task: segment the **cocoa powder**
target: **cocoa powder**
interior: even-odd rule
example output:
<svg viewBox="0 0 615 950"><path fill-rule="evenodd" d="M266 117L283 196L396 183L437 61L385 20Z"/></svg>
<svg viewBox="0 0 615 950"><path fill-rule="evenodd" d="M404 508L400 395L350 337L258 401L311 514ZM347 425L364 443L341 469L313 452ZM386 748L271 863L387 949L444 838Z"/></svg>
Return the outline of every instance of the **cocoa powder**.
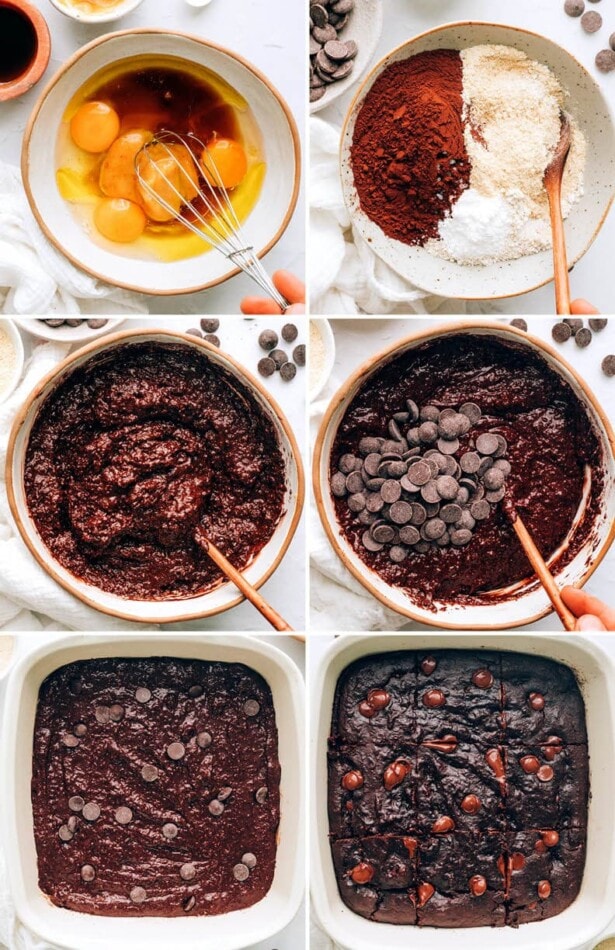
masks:
<svg viewBox="0 0 615 950"><path fill-rule="evenodd" d="M388 66L372 85L357 116L351 149L352 170L361 208L388 236L410 245L422 245L430 238L438 238L438 224L445 218L460 195L469 186L470 166L464 142L462 67L460 54L456 50L439 49L425 52Z"/></svg>

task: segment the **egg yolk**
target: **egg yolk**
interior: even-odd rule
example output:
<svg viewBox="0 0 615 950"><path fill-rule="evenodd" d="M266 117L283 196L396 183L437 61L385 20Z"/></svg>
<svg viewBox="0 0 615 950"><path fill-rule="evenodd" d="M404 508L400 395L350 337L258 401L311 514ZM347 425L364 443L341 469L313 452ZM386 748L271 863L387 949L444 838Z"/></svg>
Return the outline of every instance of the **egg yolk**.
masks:
<svg viewBox="0 0 615 950"><path fill-rule="evenodd" d="M239 185L247 173L248 164L246 155L242 146L234 140L220 138L211 142L203 152L201 163L205 177L210 185L218 187L221 181L226 189L232 189Z"/></svg>
<svg viewBox="0 0 615 950"><path fill-rule="evenodd" d="M77 146L85 151L92 153L98 153L106 151L112 144L118 135L120 128L120 120L116 111L105 102L97 101L85 102L77 111L70 122L70 131L72 139Z"/></svg>
<svg viewBox="0 0 615 950"><path fill-rule="evenodd" d="M130 243L135 241L144 231L147 223L147 219L141 207L131 201L121 198L105 198L100 201L94 212L94 222L97 229L108 240L118 243Z"/></svg>
<svg viewBox="0 0 615 950"><path fill-rule="evenodd" d="M162 223L170 221L178 215L183 205L190 202L197 196L198 176L196 167L189 151L181 144L164 145L155 143L139 156L138 163L141 180L138 186L141 204L151 220Z"/></svg>
<svg viewBox="0 0 615 950"><path fill-rule="evenodd" d="M135 129L127 132L120 136L114 141L106 155L100 169L99 182L101 190L107 197L124 198L141 205L140 193L138 189L135 168L135 160L140 150L152 137L152 133L144 129Z"/></svg>

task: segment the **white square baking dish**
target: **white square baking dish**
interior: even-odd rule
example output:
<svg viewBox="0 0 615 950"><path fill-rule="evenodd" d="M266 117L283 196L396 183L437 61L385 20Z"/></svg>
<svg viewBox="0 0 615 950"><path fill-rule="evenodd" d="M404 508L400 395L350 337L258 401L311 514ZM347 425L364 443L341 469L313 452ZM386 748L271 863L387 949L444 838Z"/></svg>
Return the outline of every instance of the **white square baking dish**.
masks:
<svg viewBox="0 0 615 950"><path fill-rule="evenodd" d="M296 916L304 891L304 854L303 681L299 670L286 655L267 643L244 637L146 636L101 635L97 636L74 636L50 642L25 656L12 671L7 686L1 756L1 823L12 893L19 919L41 938L67 950L106 950L110 947L150 950L154 947L181 947L186 950L237 950L272 937ZM264 898L250 908L214 917L158 918L114 918L89 915L55 907L39 888L30 791L32 768L32 740L38 694L41 683L54 669L78 660L112 656L123 657L163 656L244 663L265 677L272 691L279 737L279 756L281 764L281 815L275 876L270 890Z"/></svg>
<svg viewBox="0 0 615 950"><path fill-rule="evenodd" d="M311 730L311 770L316 778L311 807L311 883L314 908L323 927L337 944L348 950L374 950L375 946L391 950L451 950L492 950L495 945L501 950L591 950L610 928L615 934L615 808L613 794L615 786L615 668L609 656L596 644L580 636L575 638L555 635L417 634L413 635L343 636L327 650L311 680L313 703ZM439 649L443 648L507 650L547 657L569 665L576 673L585 703L589 741L591 795L589 813L587 860L580 895L562 914L547 920L523 925L518 929L498 928L441 929L391 925L370 921L353 913L340 899L331 857L328 836L326 755L335 687L342 670L361 656L403 649Z"/></svg>

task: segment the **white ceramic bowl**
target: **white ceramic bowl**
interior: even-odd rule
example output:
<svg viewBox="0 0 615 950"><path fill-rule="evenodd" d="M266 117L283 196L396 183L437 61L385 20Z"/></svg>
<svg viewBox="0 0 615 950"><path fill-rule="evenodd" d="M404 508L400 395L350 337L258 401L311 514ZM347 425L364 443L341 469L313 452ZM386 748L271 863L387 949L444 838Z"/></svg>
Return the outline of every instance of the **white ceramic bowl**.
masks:
<svg viewBox="0 0 615 950"><path fill-rule="evenodd" d="M143 55L172 56L207 67L236 89L249 103L263 138L267 168L261 192L256 204L243 226L244 233L261 258L274 246L286 229L296 205L300 178L300 153L297 127L286 103L263 75L237 55L195 36L150 29L141 29L108 34L82 48L59 71L44 91L33 112L24 136L22 155L22 176L30 204L39 224L50 241L75 264L96 278L133 291L159 295L190 293L211 287L240 272L216 249L189 259L172 262L136 259L103 247L88 237L70 205L61 197L56 184L56 165L49 146L55 142L67 104L89 78L110 63Z"/></svg>
<svg viewBox="0 0 615 950"><path fill-rule="evenodd" d="M0 328L4 330L9 340L13 346L15 355L15 361L12 373L7 385L4 389L0 390L0 404L6 401L14 391L20 381L24 367L24 348L20 333L12 320L2 319L0 322Z"/></svg>
<svg viewBox="0 0 615 950"><path fill-rule="evenodd" d="M467 299L503 298L529 292L553 279L552 253L551 249L516 260L484 266L465 266L437 258L424 248L412 247L390 238L361 210L353 179L350 152L357 114L367 93L376 79L388 65L428 50L443 48L460 49L482 44L500 44L514 47L526 53L533 59L550 67L569 95L565 108L576 118L588 142L584 195L574 206L565 226L570 267L584 255L597 235L609 211L615 191L615 131L608 105L598 85L588 72L570 53L547 38L520 28L479 22L459 22L439 27L403 43L381 60L364 81L350 108L342 135L341 154L341 173L345 200L354 224L376 253L400 275L430 293L447 297Z"/></svg>
<svg viewBox="0 0 615 950"><path fill-rule="evenodd" d="M50 0L53 6L60 12L70 18L82 23L93 24L105 23L117 20L134 11L144 0L119 0L112 6L97 13L83 11L74 6L69 0Z"/></svg>
<svg viewBox="0 0 615 950"><path fill-rule="evenodd" d="M321 374L312 382L312 370L311 368L313 356L311 350L309 355L310 365L310 388L309 395L310 401L315 401L322 392L326 385L332 373L335 361L335 354L336 352L334 335L329 320L322 318L310 318L310 323L315 325L322 341L324 353L324 360Z"/></svg>
<svg viewBox="0 0 615 950"><path fill-rule="evenodd" d="M29 512L23 482L24 465L29 435L40 407L50 393L66 375L95 355L131 343L147 341L178 343L201 351L215 363L223 367L248 388L275 429L286 465L286 487L285 510L270 540L242 572L248 581L257 588L263 585L278 567L294 535L301 513L304 495L304 478L300 452L289 424L278 405L263 386L228 355L202 340L190 335L166 330L133 330L122 332L83 347L66 359L41 381L30 395L14 421L7 452L6 479L9 504L22 538L43 569L64 588L88 605L106 614L124 619L146 623L179 623L215 615L239 604L243 599L232 583L225 582L208 592L185 600L149 601L125 599L101 590L76 577L54 559L39 534Z"/></svg>
<svg viewBox="0 0 615 950"><path fill-rule="evenodd" d="M56 342L67 342L74 343L90 341L114 331L124 322L125 318L107 318L107 323L104 327L96 329L88 328L85 317L83 323L76 327L70 327L65 325L55 328L48 326L42 319L19 317L14 319L22 329L33 336L38 338Z"/></svg>
<svg viewBox="0 0 615 950"><path fill-rule="evenodd" d="M316 783L311 802L311 888L315 910L324 929L339 946L351 950L372 950L377 947L395 950L494 950L584 950L594 948L608 927L615 936L613 894L615 890L615 812L612 806L612 792L615 776L615 670L608 654L584 637L522 635L483 636L475 635L400 635L338 638L325 653L312 680L312 699L310 769ZM586 866L579 897L562 914L547 920L523 925L519 928L423 928L377 923L358 916L343 904L338 892L328 837L327 788L327 749L335 687L343 668L363 656L403 649L416 650L441 648L512 650L551 658L572 667L577 676L586 708L589 748L591 798L589 808L588 843Z"/></svg>
<svg viewBox="0 0 615 950"><path fill-rule="evenodd" d="M324 96L316 102L310 104L310 113L313 114L328 106L359 82L371 62L382 33L383 25L383 0L356 0L355 5L348 22L340 36L341 41L354 40L358 46L358 50L353 71L345 79L328 85Z"/></svg>
<svg viewBox="0 0 615 950"><path fill-rule="evenodd" d="M512 340L540 354L551 368L568 383L585 408L603 450L604 464L604 484L600 501L600 509L587 542L565 567L552 567L558 586L582 586L600 563L615 538L615 435L608 418L581 377L553 348L539 339L512 327L489 321L471 322L460 321L412 334L372 357L356 371L337 392L329 404L315 446L313 469L313 487L322 524L337 555L361 584L387 607L420 622L451 629L484 630L501 629L535 622L553 609L543 588L536 580L519 589L509 598L486 598L479 604L434 603L434 610L428 610L416 602L408 591L390 585L361 560L339 529L329 485L329 458L338 427L352 399L368 378L386 363L426 341L454 334L493 335L499 339Z"/></svg>
<svg viewBox="0 0 615 950"><path fill-rule="evenodd" d="M135 950L176 947L188 950L236 950L271 938L294 918L304 892L304 749L303 680L296 666L281 651L259 640L242 637L224 638L177 635L151 638L115 635L111 636L75 636L44 644L26 655L10 673L4 707L0 803L2 810L2 834L9 871L10 885L19 920L44 941L68 950L108 950L112 947ZM246 664L264 677L272 690L279 738L278 748L281 767L281 817L275 874L271 889L261 901L249 908L214 917L158 918L104 918L58 908L39 890L31 802L32 752L35 713L40 684L51 672L68 663L93 657L126 657L166 656Z"/></svg>

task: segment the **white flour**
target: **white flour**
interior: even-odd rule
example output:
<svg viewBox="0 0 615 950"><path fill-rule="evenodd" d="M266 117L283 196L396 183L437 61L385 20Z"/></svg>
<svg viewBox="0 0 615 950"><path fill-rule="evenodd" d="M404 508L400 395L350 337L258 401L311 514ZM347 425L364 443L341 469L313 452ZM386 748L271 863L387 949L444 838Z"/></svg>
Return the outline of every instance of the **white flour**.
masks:
<svg viewBox="0 0 615 950"><path fill-rule="evenodd" d="M12 381L16 363L16 353L12 342L4 328L0 325L0 397Z"/></svg>
<svg viewBox="0 0 615 950"><path fill-rule="evenodd" d="M509 47L484 45L462 50L465 133L466 147L471 164L470 189L459 198L450 216L439 225L440 240L428 242L427 247L433 254L461 263L485 265L499 261L512 260L549 248L551 244L548 202L543 180L545 171L560 138L560 111L565 105L566 94L549 68L530 59L520 51ZM571 116L573 137L563 179L562 204L565 218L582 193L587 142Z"/></svg>

